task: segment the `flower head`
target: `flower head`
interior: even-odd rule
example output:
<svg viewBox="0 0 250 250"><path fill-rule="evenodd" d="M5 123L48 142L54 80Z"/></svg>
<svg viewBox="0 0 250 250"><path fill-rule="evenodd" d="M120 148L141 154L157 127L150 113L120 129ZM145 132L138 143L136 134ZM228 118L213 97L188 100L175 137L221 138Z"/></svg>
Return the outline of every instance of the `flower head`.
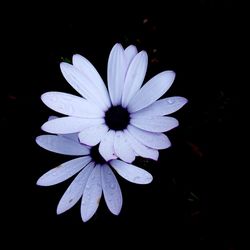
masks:
<svg viewBox="0 0 250 250"><path fill-rule="evenodd" d="M169 89L175 78L175 73L172 71L164 71L155 76L142 86L147 69L148 59L146 51L138 52L135 46L129 46L124 50L120 44L116 44L112 49L108 61L108 91L102 79L92 64L85 58L79 55L73 55L73 64L61 63L60 67L63 75L68 82L82 97L59 92L48 92L42 95L42 101L49 107L54 110L68 116L51 120L45 123L41 128L48 133L62 134L77 133L81 143L91 146L99 145L99 152L106 161L119 158L126 162L131 163L137 155L147 158L157 160L159 155L158 150L168 148L171 144L168 138L163 132L169 131L178 125L178 121L174 118L167 116L181 108L187 101L185 98L176 96L157 100Z"/></svg>
<svg viewBox="0 0 250 250"><path fill-rule="evenodd" d="M121 210L123 200L121 190L118 182L112 170L113 169L122 177L131 182L139 184L149 184L153 179L150 173L140 168L116 159L107 162L100 155L97 147L89 147L80 143L77 134L66 134L64 135L42 135L37 137L36 141L38 145L47 150L57 153L67 155L82 156L75 159L68 161L49 171L39 178L36 185L45 186L49 186L57 184L64 181L78 173L62 197L57 208L57 214L60 214L68 210L72 207L82 198L81 205L81 217L84 222L88 221L95 213L98 207L103 192L106 203L109 209L113 214L118 215Z"/></svg>

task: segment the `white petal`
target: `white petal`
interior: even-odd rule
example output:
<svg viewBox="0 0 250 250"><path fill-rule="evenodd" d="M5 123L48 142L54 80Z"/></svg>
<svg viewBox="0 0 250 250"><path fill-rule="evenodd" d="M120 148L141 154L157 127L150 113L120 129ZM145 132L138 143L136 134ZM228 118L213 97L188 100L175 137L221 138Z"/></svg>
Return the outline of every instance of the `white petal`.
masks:
<svg viewBox="0 0 250 250"><path fill-rule="evenodd" d="M158 150L151 148L148 147L143 144L132 136L131 135L128 131L129 130L124 130L124 135L126 136L128 141L130 145L137 155L141 156L142 157L149 158L154 160L158 160L159 154Z"/></svg>
<svg viewBox="0 0 250 250"><path fill-rule="evenodd" d="M72 182L60 200L60 201L57 207L57 214L60 214L68 210L76 204L83 194L84 189L86 185L88 178L93 170L94 166L94 162L90 162L76 177Z"/></svg>
<svg viewBox="0 0 250 250"><path fill-rule="evenodd" d="M63 117L61 118L55 119L48 121L42 125L42 130L43 130L49 133L66 134L79 132L90 126L92 126L99 125L104 123L104 119L102 118L90 118L92 119L87 118L67 117Z"/></svg>
<svg viewBox="0 0 250 250"><path fill-rule="evenodd" d="M82 145L81 144L69 139L54 135L41 135L36 138L36 143L43 148L50 151L61 154L68 155L85 155L89 154L89 150L86 146Z"/></svg>
<svg viewBox="0 0 250 250"><path fill-rule="evenodd" d="M103 158L107 161L112 160L110 159L115 159L118 157L115 155L114 146L115 131L111 130L109 130L107 134L105 136L101 141L99 147L99 151Z"/></svg>
<svg viewBox="0 0 250 250"><path fill-rule="evenodd" d="M112 160L110 163L112 167L116 170L118 174L127 180L134 183L139 184L146 184L150 183L153 179L152 175L146 171L131 164L126 163L119 160Z"/></svg>
<svg viewBox="0 0 250 250"><path fill-rule="evenodd" d="M37 182L37 185L44 186L48 186L57 184L66 180L78 172L88 164L91 160L92 159L88 156L84 156L86 157L82 157L71 160L62 164L57 167L52 169L39 178Z"/></svg>
<svg viewBox="0 0 250 250"><path fill-rule="evenodd" d="M109 209L113 214L117 215L120 213L122 206L122 202L123 202L121 190L118 182L114 174L110 168L107 164L106 164L101 167L102 185L102 187L104 195L105 200L107 205Z"/></svg>
<svg viewBox="0 0 250 250"><path fill-rule="evenodd" d="M134 57L135 57L138 52L137 49L134 45L131 45L127 47L124 52L125 56L126 64L126 69L128 69L129 65ZM126 71L127 73L127 70Z"/></svg>
<svg viewBox="0 0 250 250"><path fill-rule="evenodd" d="M133 150L128 142L126 137L122 131L118 131L115 133L114 146L115 154L122 160L130 163L134 161L135 159L135 154Z"/></svg>
<svg viewBox="0 0 250 250"><path fill-rule="evenodd" d="M85 74L90 81L95 85L96 89L96 91L98 91L101 96L102 100L105 104L107 108L111 106L111 104L108 92L106 87L102 79L99 74L95 68L87 59L82 56L78 54L77 54L73 56L73 65L84 74Z"/></svg>
<svg viewBox="0 0 250 250"><path fill-rule="evenodd" d="M105 124L101 124L103 125L93 126L89 127L80 132L79 135L80 142L90 146L94 146L98 144L101 140L107 133L109 129L108 128Z"/></svg>
<svg viewBox="0 0 250 250"><path fill-rule="evenodd" d="M129 66L125 79L124 90L122 96L122 106L126 108L128 104L131 99L136 93L140 88L143 82L146 73L148 62L148 57L146 51L142 51L136 55Z"/></svg>
<svg viewBox="0 0 250 250"><path fill-rule="evenodd" d="M156 117L145 117L135 118L131 118L130 123L135 126L141 129L152 132L165 132L170 130L178 126L179 125L178 121L174 118L170 117L158 116Z"/></svg>
<svg viewBox="0 0 250 250"><path fill-rule="evenodd" d="M42 101L50 108L57 112L67 115L72 116L88 118L100 118L104 116L104 111L102 111L99 107L83 98L69 94L60 92L47 92L41 96Z"/></svg>
<svg viewBox="0 0 250 250"><path fill-rule="evenodd" d="M154 133L143 130L140 129L130 125L127 128L127 129L133 137L134 137L143 144L151 148L158 149L165 149L171 146L171 142L169 140L167 136L162 133Z"/></svg>
<svg viewBox="0 0 250 250"><path fill-rule="evenodd" d="M97 209L102 195L101 176L101 172L100 165L96 165L89 177L83 193L82 201L81 206L81 216L83 221L85 222L87 221L93 216Z"/></svg>
<svg viewBox="0 0 250 250"><path fill-rule="evenodd" d="M152 116L162 116L167 115L173 113L178 110L182 107L187 103L187 99L183 97L173 96L175 97L164 98L166 99L161 99L155 102L149 106L136 112L131 114L130 116L133 117Z"/></svg>
<svg viewBox="0 0 250 250"><path fill-rule="evenodd" d="M112 49L108 60L108 73L107 71L108 79L108 87L112 104L115 106L119 105L121 102L123 87L124 86L126 65L124 51L121 45L120 44L116 44Z"/></svg>
<svg viewBox="0 0 250 250"><path fill-rule="evenodd" d="M88 79L86 75L82 73L82 72L72 65L64 62L63 61L60 65L61 71L63 75L69 84L80 94L85 98L92 102L94 104L98 105L102 110L106 110L107 109L106 105L102 102L102 97L97 90L94 84Z"/></svg>
<svg viewBox="0 0 250 250"><path fill-rule="evenodd" d="M173 82L175 77L175 73L172 71L165 71L161 73L160 73L148 81L134 96L131 100L128 105L128 110L132 113L148 106L154 102L158 99L169 89Z"/></svg>
<svg viewBox="0 0 250 250"><path fill-rule="evenodd" d="M79 143L78 133L72 133L68 134L59 134L56 136L61 137L71 140L73 140L73 141L78 143L79 145L80 141ZM53 120L59 118L56 116L49 116L48 121ZM90 147L86 146L84 147L88 148Z"/></svg>

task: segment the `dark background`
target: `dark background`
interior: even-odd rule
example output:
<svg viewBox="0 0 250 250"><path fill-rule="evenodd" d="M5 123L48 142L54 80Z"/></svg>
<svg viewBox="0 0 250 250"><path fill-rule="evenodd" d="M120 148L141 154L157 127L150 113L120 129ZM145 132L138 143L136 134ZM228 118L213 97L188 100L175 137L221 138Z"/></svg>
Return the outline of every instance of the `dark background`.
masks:
<svg viewBox="0 0 250 250"><path fill-rule="evenodd" d="M10 215L6 214L10 233L25 234L21 241L27 244L35 237L39 243L52 241L57 243L70 244L97 245L100 241L104 246L123 245L144 247L149 244L160 245L170 249L178 249L182 246L191 249L238 249L238 232L241 208L239 180L241 165L241 127L238 123L241 85L237 73L239 45L236 38L240 39L235 7L232 1L197 0L190 3L178 1L153 2L137 6L133 3L100 4L96 3L75 5L70 3L56 7L48 6L27 6L27 10L14 15L16 21L8 27L8 36L15 45L11 45L8 67L10 69L8 85L3 92L3 109L2 113L3 137L7 139L6 155L9 163L6 167L7 173L3 178L8 184L4 185L8 202L6 207ZM174 70L177 75L175 82L165 96L179 95L186 97L189 101L185 107L173 115L181 122L179 127L167 133L172 143L172 148L160 151L159 162L137 159L136 164L148 170L154 177L152 184L143 186L133 184L119 178L124 200L124 204L121 213L118 217L112 215L108 210L103 199L97 212L88 223L81 222L79 203L65 214L56 216L56 206L71 180L52 187L39 187L35 184L38 178L49 169L72 158L51 153L39 148L35 143L35 137L41 134L40 126L53 112L43 105L40 99L41 94L47 91L58 91L76 93L67 83L60 72L59 63L70 58L76 52L91 60L106 82L107 59L111 48L117 41L125 47L131 44L147 51L149 56L149 64L146 80L165 69ZM114 239L119 240L115 245Z"/></svg>

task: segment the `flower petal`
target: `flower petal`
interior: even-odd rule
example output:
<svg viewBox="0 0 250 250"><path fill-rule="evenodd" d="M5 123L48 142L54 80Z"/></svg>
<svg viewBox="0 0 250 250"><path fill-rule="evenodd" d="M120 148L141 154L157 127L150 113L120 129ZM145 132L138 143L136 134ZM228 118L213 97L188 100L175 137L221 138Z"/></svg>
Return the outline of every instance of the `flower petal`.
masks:
<svg viewBox="0 0 250 250"><path fill-rule="evenodd" d="M153 179L152 175L146 171L131 164L126 163L119 160L112 160L110 163L112 167L116 170L118 174L127 180L134 183L139 184L146 184L150 183Z"/></svg>
<svg viewBox="0 0 250 250"><path fill-rule="evenodd" d="M60 92L47 92L41 96L42 101L50 108L57 112L67 115L72 116L88 118L100 118L104 116L104 111L102 111L99 107L83 98L69 94Z"/></svg>
<svg viewBox="0 0 250 250"><path fill-rule="evenodd" d="M130 123L135 126L141 129L152 132L165 132L170 130L178 126L179 124L178 122L175 118L171 117L158 116L156 117L145 117L135 118L131 118Z"/></svg>
<svg viewBox="0 0 250 250"><path fill-rule="evenodd" d="M114 146L115 154L122 160L129 163L133 162L135 159L135 154L133 150L128 142L126 137L122 131L118 131L115 133Z"/></svg>
<svg viewBox="0 0 250 250"><path fill-rule="evenodd" d="M123 200L121 190L118 182L113 172L107 164L106 164L101 167L102 185L102 187L104 195L105 200L107 205L109 209L113 214L117 215L120 213L122 206Z"/></svg>
<svg viewBox="0 0 250 250"><path fill-rule="evenodd" d="M79 141L78 134L80 133L72 133L68 134L61 134L57 135L57 136L69 139L70 140L77 142L79 145L80 142ZM84 146L87 148L90 148L86 146Z"/></svg>
<svg viewBox="0 0 250 250"><path fill-rule="evenodd" d="M98 144L101 140L107 133L109 129L105 124L103 124L96 126L92 126L87 128L83 130L79 133L79 138L80 142L90 146L94 146Z"/></svg>
<svg viewBox="0 0 250 250"><path fill-rule="evenodd" d="M43 130L49 133L66 134L79 132L90 126L100 125L104 123L104 119L102 118L95 118L89 119L85 118L69 117L63 117L61 118L55 119L48 121L42 125L42 130Z"/></svg>
<svg viewBox="0 0 250 250"><path fill-rule="evenodd" d="M127 70L128 68L132 60L136 55L138 53L137 48L133 45L131 45L127 47L124 51L125 58L126 64L126 68ZM126 69L126 73L127 71Z"/></svg>
<svg viewBox="0 0 250 250"><path fill-rule="evenodd" d="M108 79L108 87L112 104L115 106L119 105L121 102L123 87L124 85L126 65L125 57L123 48L120 44L116 44L112 49L108 60L108 73L107 71Z"/></svg>
<svg viewBox="0 0 250 250"><path fill-rule="evenodd" d="M82 157L71 160L62 164L57 167L52 169L39 178L37 182L37 185L44 186L49 186L57 184L62 182L66 180L71 177L78 172L88 164L91 160L92 159L88 156L84 156L86 157Z"/></svg>
<svg viewBox="0 0 250 250"><path fill-rule="evenodd" d="M137 155L138 155L142 157L149 158L154 160L158 160L159 154L158 150L151 148L148 147L143 144L132 136L131 135L128 131L129 130L124 130L124 134L126 137L130 145Z"/></svg>
<svg viewBox="0 0 250 250"><path fill-rule="evenodd" d="M102 100L108 109L111 105L111 104L108 92L106 87L102 79L97 71L93 65L84 57L78 54L77 54L73 56L73 65L84 74L85 74L90 81L95 85L96 90L100 95Z"/></svg>
<svg viewBox="0 0 250 250"><path fill-rule="evenodd" d="M128 105L128 111L132 113L136 111L140 110L148 106L154 102L162 96L170 87L173 82L175 77L175 73L172 71L165 71L161 73L160 73L148 81L133 97L130 101Z"/></svg>
<svg viewBox="0 0 250 250"><path fill-rule="evenodd" d="M148 63L148 57L146 51L142 51L136 55L129 66L125 79L124 90L123 89L122 100L122 106L126 108L128 104L131 99L136 93L140 88L142 84L145 77L146 72Z"/></svg>
<svg viewBox="0 0 250 250"><path fill-rule="evenodd" d="M107 161L112 160L110 159L115 159L118 157L115 155L114 146L115 131L111 130L109 130L107 134L103 138L100 143L99 146L99 151L103 158Z"/></svg>
<svg viewBox="0 0 250 250"><path fill-rule="evenodd" d="M171 142L169 140L167 136L162 133L154 133L139 129L139 128L129 125L127 128L130 134L143 144L151 148L158 149L165 149L171 146Z"/></svg>
<svg viewBox="0 0 250 250"><path fill-rule="evenodd" d="M131 114L130 116L133 117L152 116L162 116L170 114L175 112L181 108L187 103L187 99L183 97L175 96L174 97L164 98L166 99L161 99L155 102L149 106L136 112Z"/></svg>
<svg viewBox="0 0 250 250"><path fill-rule="evenodd" d="M36 143L43 148L50 151L61 154L68 155L86 155L90 153L89 149L85 146L70 139L55 135L41 135L36 138Z"/></svg>
<svg viewBox="0 0 250 250"><path fill-rule="evenodd" d="M83 221L85 222L87 221L93 216L97 209L102 195L101 176L101 172L100 165L96 165L89 177L83 193L82 201L81 206L81 216Z"/></svg>
<svg viewBox="0 0 250 250"><path fill-rule="evenodd" d="M60 214L68 210L74 206L76 204L83 194L84 189L86 185L88 178L93 170L94 168L94 163L90 162L75 178L70 185L60 200L58 205L57 208L57 214Z"/></svg>
<svg viewBox="0 0 250 250"><path fill-rule="evenodd" d="M63 75L69 84L80 94L89 101L97 105L104 111L107 109L106 105L102 102L102 97L96 89L95 85L87 78L87 76L77 69L77 68L70 64L63 62L60 64L60 68Z"/></svg>

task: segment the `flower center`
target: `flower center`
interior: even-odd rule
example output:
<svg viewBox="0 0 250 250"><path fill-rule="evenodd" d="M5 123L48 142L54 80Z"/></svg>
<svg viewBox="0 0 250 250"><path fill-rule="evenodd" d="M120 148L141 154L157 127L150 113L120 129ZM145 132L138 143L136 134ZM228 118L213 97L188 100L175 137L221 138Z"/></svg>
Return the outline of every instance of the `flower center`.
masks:
<svg viewBox="0 0 250 250"><path fill-rule="evenodd" d="M98 145L93 147L90 150L90 156L95 163L98 164L102 164L106 163L105 159L103 158L99 152L99 150Z"/></svg>
<svg viewBox="0 0 250 250"><path fill-rule="evenodd" d="M105 114L105 121L108 127L113 130L117 131L118 130L122 130L126 128L129 124L130 119L130 115L128 111L126 109L119 105L120 106L113 106L108 109Z"/></svg>

